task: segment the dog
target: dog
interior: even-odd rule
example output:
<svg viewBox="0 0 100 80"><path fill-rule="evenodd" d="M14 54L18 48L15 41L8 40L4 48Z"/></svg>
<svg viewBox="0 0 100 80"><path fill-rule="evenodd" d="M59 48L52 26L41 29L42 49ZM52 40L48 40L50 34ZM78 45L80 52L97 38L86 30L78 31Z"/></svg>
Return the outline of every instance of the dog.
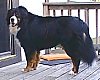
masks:
<svg viewBox="0 0 100 80"><path fill-rule="evenodd" d="M9 26L10 32L10 33L15 35L18 39L21 44L21 45L24 49L26 57L27 63L27 65L25 69L23 70L26 72L28 72L32 70L36 70L37 67L40 59L39 54L40 56L40 50L46 49L54 47L59 44L63 46L63 48L66 52L71 58L72 59L73 67L71 73L72 74L77 74L79 69L79 65L81 60L85 62L90 65L91 65L94 60L95 60L96 56L96 55L93 44L92 40L89 34L89 28L87 24L79 18L78 17L68 16L64 16L52 17L50 16L44 17L33 14L29 12L28 11L25 7L21 6L19 6L19 7L8 10L7 17L7 25Z"/></svg>

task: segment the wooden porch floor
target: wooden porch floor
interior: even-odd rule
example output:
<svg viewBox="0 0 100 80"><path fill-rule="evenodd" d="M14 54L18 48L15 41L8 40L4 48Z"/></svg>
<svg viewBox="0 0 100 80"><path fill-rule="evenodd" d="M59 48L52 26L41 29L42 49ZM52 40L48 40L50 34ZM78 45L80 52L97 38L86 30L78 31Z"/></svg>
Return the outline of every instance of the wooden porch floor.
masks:
<svg viewBox="0 0 100 80"><path fill-rule="evenodd" d="M40 63L38 66L37 70L25 73L21 72L21 70L25 67L26 63L27 62L22 62L5 67L1 68L0 69L0 80L100 80L100 62L98 59L96 63L96 65L92 67L87 67L89 66L84 63L81 63L80 65L79 74L76 76L69 75L68 73L71 69L71 61L56 65L48 66L50 65L44 65Z"/></svg>

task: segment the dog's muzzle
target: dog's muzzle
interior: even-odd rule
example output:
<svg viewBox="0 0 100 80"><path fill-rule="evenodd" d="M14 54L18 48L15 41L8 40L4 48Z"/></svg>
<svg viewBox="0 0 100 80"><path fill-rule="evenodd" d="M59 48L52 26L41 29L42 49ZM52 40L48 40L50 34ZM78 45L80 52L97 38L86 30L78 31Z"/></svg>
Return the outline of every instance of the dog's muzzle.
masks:
<svg viewBox="0 0 100 80"><path fill-rule="evenodd" d="M10 24L12 24L12 27L17 26L15 25L19 22L18 21L16 16L12 16L10 19Z"/></svg>
<svg viewBox="0 0 100 80"><path fill-rule="evenodd" d="M18 20L16 16L12 16L10 19L9 29L11 34L12 34L16 35L17 33L20 29L18 26Z"/></svg>

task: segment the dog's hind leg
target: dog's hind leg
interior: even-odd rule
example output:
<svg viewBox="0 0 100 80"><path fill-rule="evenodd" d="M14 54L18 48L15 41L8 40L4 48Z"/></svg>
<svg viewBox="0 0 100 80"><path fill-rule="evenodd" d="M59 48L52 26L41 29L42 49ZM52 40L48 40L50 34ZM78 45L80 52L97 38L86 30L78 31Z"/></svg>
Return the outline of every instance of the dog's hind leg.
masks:
<svg viewBox="0 0 100 80"><path fill-rule="evenodd" d="M72 63L72 70L68 73L71 75L77 75L78 73L80 63L80 59L75 56L77 55L74 55L74 52L70 52L66 50L65 50L67 54L71 57Z"/></svg>
<svg viewBox="0 0 100 80"><path fill-rule="evenodd" d="M73 65L73 67L71 71L68 73L72 75L77 75L79 69L80 61L81 60L77 59L71 57Z"/></svg>

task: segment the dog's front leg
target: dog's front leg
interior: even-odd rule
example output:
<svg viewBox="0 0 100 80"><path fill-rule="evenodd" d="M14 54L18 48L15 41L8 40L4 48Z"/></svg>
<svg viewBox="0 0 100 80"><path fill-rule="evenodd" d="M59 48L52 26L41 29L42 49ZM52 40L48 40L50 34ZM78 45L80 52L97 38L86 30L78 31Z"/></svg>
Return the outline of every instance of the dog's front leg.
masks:
<svg viewBox="0 0 100 80"><path fill-rule="evenodd" d="M40 51L37 51L36 50L35 55L32 60L33 65L32 66L32 67L35 71L37 67L40 60Z"/></svg>
<svg viewBox="0 0 100 80"><path fill-rule="evenodd" d="M33 71L31 70L36 70L37 67L40 60L40 51L34 51L36 52L32 53L31 60L27 61L27 65L25 69L23 70L26 72Z"/></svg>
<svg viewBox="0 0 100 80"><path fill-rule="evenodd" d="M28 72L36 69L37 57L37 51L34 52L29 54L30 53L26 54L27 65L25 69L24 67L24 72Z"/></svg>

